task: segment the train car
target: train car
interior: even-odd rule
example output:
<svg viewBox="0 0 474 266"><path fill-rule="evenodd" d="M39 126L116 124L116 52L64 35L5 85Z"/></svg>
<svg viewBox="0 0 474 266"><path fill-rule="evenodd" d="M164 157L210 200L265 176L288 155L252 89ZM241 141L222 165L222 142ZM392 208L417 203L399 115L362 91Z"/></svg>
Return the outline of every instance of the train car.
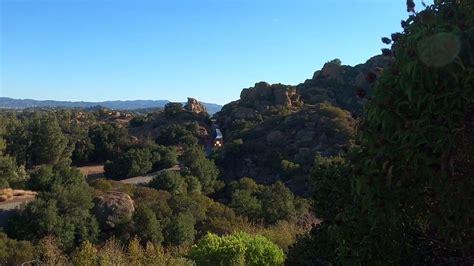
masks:
<svg viewBox="0 0 474 266"><path fill-rule="evenodd" d="M214 145L214 147L219 148L221 148L222 147L224 143L224 139L221 131L219 130L221 129L215 129L215 136L213 141Z"/></svg>

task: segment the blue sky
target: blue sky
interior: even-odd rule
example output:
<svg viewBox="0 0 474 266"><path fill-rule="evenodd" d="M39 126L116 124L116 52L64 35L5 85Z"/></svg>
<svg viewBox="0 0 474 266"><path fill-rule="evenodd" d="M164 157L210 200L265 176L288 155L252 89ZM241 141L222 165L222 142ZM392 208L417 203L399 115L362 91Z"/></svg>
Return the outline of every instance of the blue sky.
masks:
<svg viewBox="0 0 474 266"><path fill-rule="evenodd" d="M97 101L109 100L164 99L175 101L184 101L188 95L207 102L224 103L238 99L241 91L259 81L274 83L297 84L308 78L326 62L339 57L344 64L353 65L364 62L383 48L380 38L401 30L399 21L407 17L404 0L201 0L133 0L126 1L120 0L0 0L1 17L0 54L0 96L19 98Z"/></svg>

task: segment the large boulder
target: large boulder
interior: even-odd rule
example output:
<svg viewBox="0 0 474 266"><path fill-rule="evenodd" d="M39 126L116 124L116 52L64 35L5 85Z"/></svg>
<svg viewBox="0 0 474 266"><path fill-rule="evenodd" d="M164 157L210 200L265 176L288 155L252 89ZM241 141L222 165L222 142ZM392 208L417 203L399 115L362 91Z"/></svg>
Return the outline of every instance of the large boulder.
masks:
<svg viewBox="0 0 474 266"><path fill-rule="evenodd" d="M100 225L103 230L107 230L115 228L118 224L124 221L131 219L134 212L135 211L134 202L131 197L127 194L122 192L114 191L108 191L105 195L97 197L94 201L95 205L94 208L94 212Z"/></svg>
<svg viewBox="0 0 474 266"><path fill-rule="evenodd" d="M188 98L188 100L184 108L189 111L195 113L203 113L207 112L207 111L203 104L198 101L194 98Z"/></svg>

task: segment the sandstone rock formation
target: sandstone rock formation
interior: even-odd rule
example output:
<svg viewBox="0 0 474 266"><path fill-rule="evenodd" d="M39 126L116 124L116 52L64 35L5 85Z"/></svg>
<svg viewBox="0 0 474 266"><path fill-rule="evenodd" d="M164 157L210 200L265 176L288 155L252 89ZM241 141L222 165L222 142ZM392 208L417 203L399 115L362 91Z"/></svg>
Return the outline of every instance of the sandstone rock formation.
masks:
<svg viewBox="0 0 474 266"><path fill-rule="evenodd" d="M316 72L314 76L313 74L313 79L318 78L326 78L336 80L340 82L342 82L344 79L345 70L343 66L342 67L341 62L339 59L335 59L331 61L326 63L325 63L321 71Z"/></svg>
<svg viewBox="0 0 474 266"><path fill-rule="evenodd" d="M200 113L207 112L207 111L203 104L202 104L194 98L188 98L188 100L184 108L189 111L195 113Z"/></svg>
<svg viewBox="0 0 474 266"><path fill-rule="evenodd" d="M37 196L37 192L31 191L22 190L16 189L7 188L3 189L0 189L0 202L3 202L17 200L27 198L33 198Z"/></svg>
<svg viewBox="0 0 474 266"><path fill-rule="evenodd" d="M297 92L296 88L289 86L281 84L275 84L271 85L265 82L259 82L252 88L243 89L240 96L240 101L246 103L246 104L260 112L264 112L268 110L271 106L281 106L289 108L301 106L302 102Z"/></svg>
<svg viewBox="0 0 474 266"><path fill-rule="evenodd" d="M134 211L135 211L134 202L128 194L122 192L114 191L109 191L104 195L99 197L94 200L95 205L94 208L94 212L102 229L106 230L115 228L117 224L124 220L131 219Z"/></svg>

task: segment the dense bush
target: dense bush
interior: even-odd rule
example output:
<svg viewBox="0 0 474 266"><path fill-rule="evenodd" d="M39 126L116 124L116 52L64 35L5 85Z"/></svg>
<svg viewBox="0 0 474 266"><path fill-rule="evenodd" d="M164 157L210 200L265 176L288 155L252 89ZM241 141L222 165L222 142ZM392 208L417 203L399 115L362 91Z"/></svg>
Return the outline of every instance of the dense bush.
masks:
<svg viewBox="0 0 474 266"><path fill-rule="evenodd" d="M99 162L103 162L107 160L112 160L127 149L131 144L130 138L126 129L110 123L105 123L105 124L93 126L89 132L89 136L93 146L94 146L94 151L91 157L93 161Z"/></svg>
<svg viewBox="0 0 474 266"><path fill-rule="evenodd" d="M195 261L199 265L282 265L285 258L283 251L273 243L264 237L257 235L253 236L246 233L235 233L237 234L228 235L220 237L214 234L208 234L195 245L191 249L189 257Z"/></svg>
<svg viewBox="0 0 474 266"><path fill-rule="evenodd" d="M83 241L86 240L94 241L98 234L98 227L96 219L92 215L91 210L93 206L92 199L92 193L86 183L56 188L53 192L44 192L40 194L36 200L25 206L20 212L10 219L8 229L8 234L19 239L32 240L37 240L46 236L51 235L57 238L62 248L69 251Z"/></svg>
<svg viewBox="0 0 474 266"><path fill-rule="evenodd" d="M313 196L313 205L314 211L318 217L328 221L333 221L337 214L343 211L345 206L352 203L352 198L350 193L351 187L350 179L351 171L349 163L343 158L339 156L335 157L324 157L317 155L315 159L315 165L312 170L309 182L311 187L311 192Z"/></svg>
<svg viewBox="0 0 474 266"><path fill-rule="evenodd" d="M194 176L198 178L201 185L201 189L203 193L208 194L214 192L219 171L216 166L212 160L206 158L206 154L202 148L198 146L191 146L187 147L182 156L181 160L185 167L183 171L184 175L189 175Z"/></svg>
<svg viewBox="0 0 474 266"><path fill-rule="evenodd" d="M474 212L472 208L474 185L472 178L473 164L473 121L474 33L474 1L437 1L416 14L413 1L407 1L410 18L402 23L404 32L392 34L392 39L383 39L387 43L393 42L391 49L384 49L385 56L394 55L395 63L384 70L375 88L372 99L368 103L364 120L360 127L361 132L360 147L353 151L352 160L353 175L350 180L352 195L353 202L335 217L334 221L314 230L309 239L305 238L290 255L290 264L302 264L317 261L338 264L390 264L394 265L413 264L467 264L474 258L473 249ZM305 253L305 262L298 261L302 251L312 249L314 253ZM323 238L331 251L318 244ZM373 83L377 77L373 72L369 77Z"/></svg>
<svg viewBox="0 0 474 266"><path fill-rule="evenodd" d="M150 183L149 186L156 189L163 190L167 191L173 194L183 193L185 181L184 179L179 172L171 171L165 171L156 175Z"/></svg>
<svg viewBox="0 0 474 266"><path fill-rule="evenodd" d="M126 152L122 154L115 160L111 162L106 163L104 168L105 170L105 175L110 178L117 180L124 179L128 177L139 176L144 175L152 170L154 162L153 161L153 157L151 151L148 149L131 149Z"/></svg>
<svg viewBox="0 0 474 266"><path fill-rule="evenodd" d="M12 239L8 238L6 234L0 232L0 263L2 264L17 265L29 261L33 260L35 254L34 247L31 242L27 241L19 241Z"/></svg>
<svg viewBox="0 0 474 266"><path fill-rule="evenodd" d="M135 234L143 241L147 242L149 241L155 244L159 244L163 241L162 228L160 223L157 219L155 214L152 209L147 206L139 206L135 211L133 217L133 221L135 229Z"/></svg>
<svg viewBox="0 0 474 266"><path fill-rule="evenodd" d="M268 224L274 224L281 220L291 220L297 218L297 211L295 197L293 193L280 181L268 186L256 184L252 179L245 177L230 183L229 187L231 195L231 201L229 205L231 207L239 214L246 216L255 221L263 221Z"/></svg>

